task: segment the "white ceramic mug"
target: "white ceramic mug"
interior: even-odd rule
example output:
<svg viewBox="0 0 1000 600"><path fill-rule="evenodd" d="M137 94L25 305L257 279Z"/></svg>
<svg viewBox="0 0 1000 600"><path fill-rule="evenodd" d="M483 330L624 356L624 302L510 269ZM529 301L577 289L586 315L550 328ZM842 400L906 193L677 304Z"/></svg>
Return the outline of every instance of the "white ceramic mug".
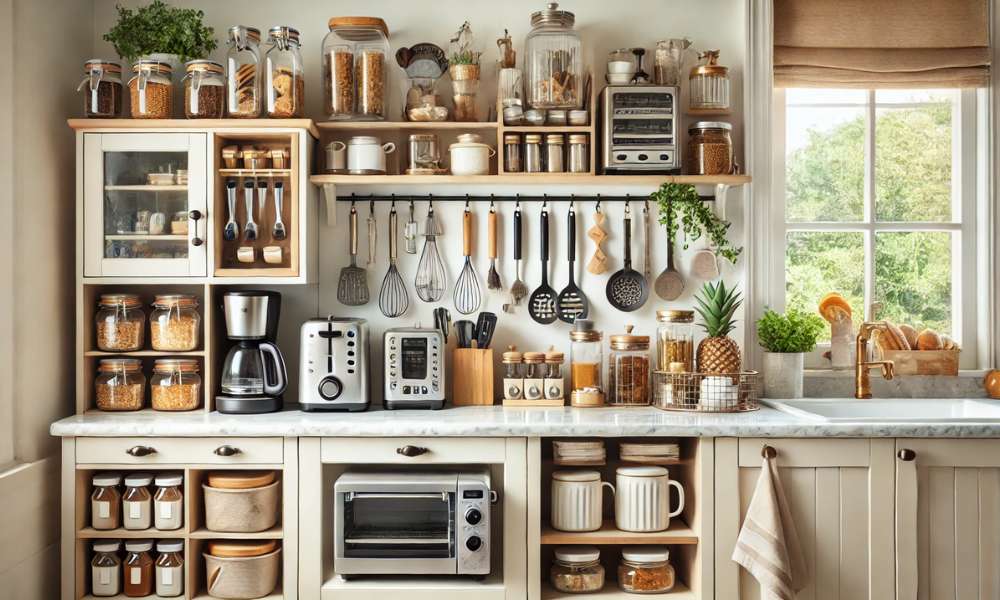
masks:
<svg viewBox="0 0 1000 600"><path fill-rule="evenodd" d="M617 529L633 532L654 532L663 531L669 528L671 518L680 514L684 508L685 502L684 489L680 483L670 479L667 468L657 466L634 466L630 467L619 467L616 472L615 520ZM670 487L677 488L679 501L676 510L669 511Z"/></svg>
<svg viewBox="0 0 1000 600"><path fill-rule="evenodd" d="M551 524L554 529L570 532L585 532L600 529L602 522L602 490L605 485L614 492L615 488L610 483L600 481L600 472L592 470L568 471L557 471L552 474L551 499Z"/></svg>
<svg viewBox="0 0 1000 600"><path fill-rule="evenodd" d="M346 169L347 159L347 147L345 143L341 141L333 141L326 145L325 151L326 155L326 171L341 171Z"/></svg>
<svg viewBox="0 0 1000 600"><path fill-rule="evenodd" d="M347 142L347 169L352 172L377 174L386 172L386 157L396 149L395 143L389 142L380 145L378 138L370 136L354 136Z"/></svg>

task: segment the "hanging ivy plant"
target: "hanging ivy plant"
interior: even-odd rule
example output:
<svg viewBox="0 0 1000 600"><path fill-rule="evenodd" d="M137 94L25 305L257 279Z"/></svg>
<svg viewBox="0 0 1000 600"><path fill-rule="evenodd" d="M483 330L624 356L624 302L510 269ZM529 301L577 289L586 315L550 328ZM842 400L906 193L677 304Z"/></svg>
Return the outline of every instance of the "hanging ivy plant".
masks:
<svg viewBox="0 0 1000 600"><path fill-rule="evenodd" d="M735 246L727 239L727 233L731 223L720 219L708 205L700 199L693 185L670 183L663 183L657 191L650 195L650 199L656 202L659 208L659 223L666 227L668 244L675 245L678 230L683 227L684 237L683 249L688 249L690 242L697 241L703 235L707 235L711 244L715 247L718 254L734 264L744 248Z"/></svg>

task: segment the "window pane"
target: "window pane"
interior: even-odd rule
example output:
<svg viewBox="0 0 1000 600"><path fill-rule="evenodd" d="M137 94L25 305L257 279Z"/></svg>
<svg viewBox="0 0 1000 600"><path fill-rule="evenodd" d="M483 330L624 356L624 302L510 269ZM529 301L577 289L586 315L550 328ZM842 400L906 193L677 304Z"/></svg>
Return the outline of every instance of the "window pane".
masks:
<svg viewBox="0 0 1000 600"><path fill-rule="evenodd" d="M842 89L790 88L785 91L786 102L788 105L807 104L856 104L863 105L867 103L868 90L854 89Z"/></svg>
<svg viewBox="0 0 1000 600"><path fill-rule="evenodd" d="M930 89L908 90L882 89L875 92L876 104L889 103L915 103L938 102L951 102L958 98L959 94L957 90L940 89L936 90Z"/></svg>
<svg viewBox="0 0 1000 600"><path fill-rule="evenodd" d="M786 306L816 312L820 298L830 292L840 292L852 307L853 320L859 325L863 317L864 295L864 235L859 232L788 232L786 242ZM828 325L820 341L830 341L830 331Z"/></svg>
<svg viewBox="0 0 1000 600"><path fill-rule="evenodd" d="M888 232L877 234L875 242L875 277L876 299L884 305L880 317L896 322L909 324L918 330L931 328L943 333L952 333L952 234L948 232Z"/></svg>
<svg viewBox="0 0 1000 600"><path fill-rule="evenodd" d="M863 217L864 198L865 108L787 107L786 115L786 218L789 222L820 221L860 221Z"/></svg>

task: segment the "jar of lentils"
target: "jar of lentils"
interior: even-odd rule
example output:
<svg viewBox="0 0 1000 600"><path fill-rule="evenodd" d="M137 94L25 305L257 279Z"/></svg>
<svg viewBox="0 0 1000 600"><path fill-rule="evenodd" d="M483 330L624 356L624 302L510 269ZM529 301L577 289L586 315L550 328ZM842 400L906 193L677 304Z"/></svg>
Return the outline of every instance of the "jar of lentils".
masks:
<svg viewBox="0 0 1000 600"><path fill-rule="evenodd" d="M225 117L225 77L222 65L216 62L208 60L192 60L185 64L186 72L184 79L184 101L185 117L190 118L207 118L216 119Z"/></svg>
<svg viewBox="0 0 1000 600"><path fill-rule="evenodd" d="M699 175L726 175L734 172L733 146L731 136L732 125L725 122L706 122L694 122L689 128L688 150L687 154L690 174Z"/></svg>
<svg viewBox="0 0 1000 600"><path fill-rule="evenodd" d="M111 118L119 116L121 111L123 88L121 65L115 62L101 59L93 59L86 62L84 66L84 77L77 89L83 93L84 101L85 116L89 118Z"/></svg>
<svg viewBox="0 0 1000 600"><path fill-rule="evenodd" d="M163 351L191 351L197 349L200 341L201 319L198 309L198 302L196 296L185 294L163 294L155 297L150 318L151 345L154 350Z"/></svg>
<svg viewBox="0 0 1000 600"><path fill-rule="evenodd" d="M187 411L197 409L201 403L202 378L199 374L198 363L193 359L160 359L155 362L153 373L150 379L152 409L160 411Z"/></svg>
<svg viewBox="0 0 1000 600"><path fill-rule="evenodd" d="M106 411L134 411L139 410L144 407L146 379L142 372L140 359L117 359L104 359L100 361L95 382L96 405L99 410Z"/></svg>
<svg viewBox="0 0 1000 600"><path fill-rule="evenodd" d="M132 67L134 74L128 84L130 91L130 105L132 118L159 119L169 119L172 115L172 97L173 93L172 74L172 68L167 62L139 59Z"/></svg>
<svg viewBox="0 0 1000 600"><path fill-rule="evenodd" d="M96 343L98 350L110 352L128 352L142 350L144 342L145 318L139 297L134 294L103 294L100 298L97 313L95 317Z"/></svg>

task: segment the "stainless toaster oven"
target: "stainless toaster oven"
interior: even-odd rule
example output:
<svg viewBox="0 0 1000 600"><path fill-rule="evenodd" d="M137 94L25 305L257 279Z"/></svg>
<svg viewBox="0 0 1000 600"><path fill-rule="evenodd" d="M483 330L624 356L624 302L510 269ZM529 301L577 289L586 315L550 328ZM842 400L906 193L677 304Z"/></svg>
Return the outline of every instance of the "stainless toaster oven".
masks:
<svg viewBox="0 0 1000 600"><path fill-rule="evenodd" d="M441 409L445 403L445 381L444 340L441 332L435 329L407 328L393 328L385 331L383 343L384 363L384 387L383 404L386 409L401 409L422 408Z"/></svg>
<svg viewBox="0 0 1000 600"><path fill-rule="evenodd" d="M603 124L601 129L602 143L602 168L605 173L669 173L678 172L681 166L678 130L679 124L679 87L644 85L614 86L608 85L602 93L601 100Z"/></svg>

